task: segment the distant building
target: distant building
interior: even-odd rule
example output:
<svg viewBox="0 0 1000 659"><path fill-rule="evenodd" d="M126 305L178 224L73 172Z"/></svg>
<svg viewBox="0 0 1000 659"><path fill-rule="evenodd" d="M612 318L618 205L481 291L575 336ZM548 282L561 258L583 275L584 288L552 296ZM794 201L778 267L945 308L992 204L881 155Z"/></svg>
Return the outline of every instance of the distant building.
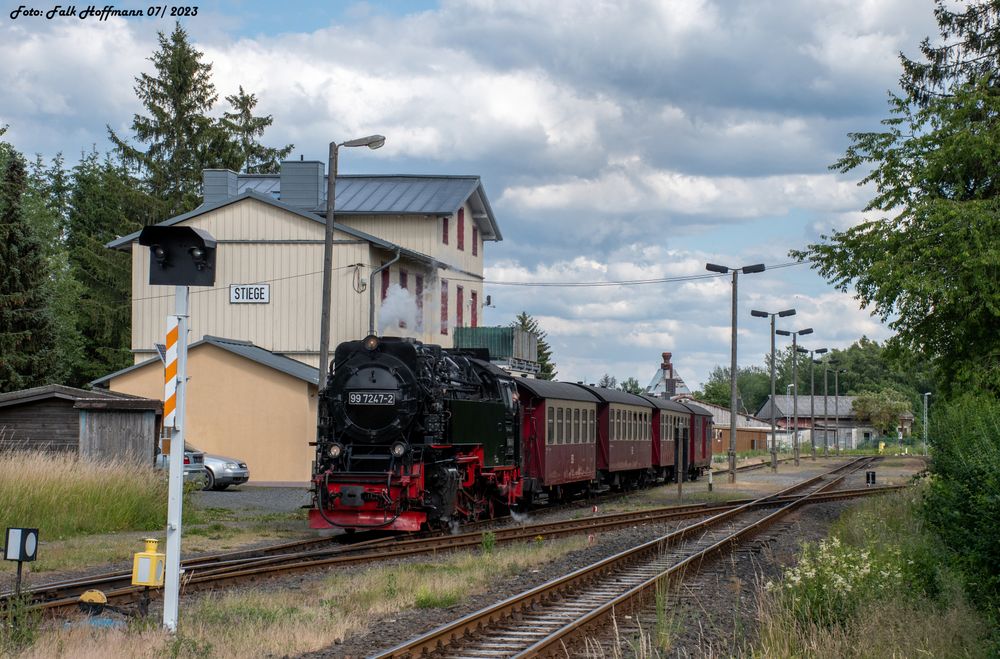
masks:
<svg viewBox="0 0 1000 659"><path fill-rule="evenodd" d="M688 395L692 393L684 381L675 371L671 362L672 352L663 352L661 365L644 391L648 395L664 398L671 398L678 395Z"/></svg>
<svg viewBox="0 0 1000 659"><path fill-rule="evenodd" d="M749 415L737 413L737 424L736 451L741 452L766 449L768 445L767 440L770 433L770 423ZM728 451L730 434L730 409L697 399L688 394L682 394L674 397L675 400L694 403L711 413L713 417L713 450L715 455L724 454Z"/></svg>
<svg viewBox="0 0 1000 659"><path fill-rule="evenodd" d="M769 424L773 413L776 426L792 432L816 433L817 444L823 436L832 447L839 441L840 448L856 448L865 442L873 440L877 434L875 428L859 420L853 406L856 396L809 396L775 395L773 405L770 395L755 415ZM914 416L908 412L900 416L897 432L906 437L911 434ZM794 423L797 405L798 426Z"/></svg>

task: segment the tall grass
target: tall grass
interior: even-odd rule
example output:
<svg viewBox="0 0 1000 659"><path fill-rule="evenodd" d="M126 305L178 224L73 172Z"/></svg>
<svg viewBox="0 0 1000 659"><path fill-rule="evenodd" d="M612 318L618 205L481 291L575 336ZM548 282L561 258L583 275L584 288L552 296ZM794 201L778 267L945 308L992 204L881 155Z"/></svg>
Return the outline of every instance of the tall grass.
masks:
<svg viewBox="0 0 1000 659"><path fill-rule="evenodd" d="M85 461L71 455L33 452L1 452L0 457L0 528L11 526L38 527L43 541L90 534L132 530L149 530L161 528L166 518L167 484L163 473L144 466L122 461Z"/></svg>

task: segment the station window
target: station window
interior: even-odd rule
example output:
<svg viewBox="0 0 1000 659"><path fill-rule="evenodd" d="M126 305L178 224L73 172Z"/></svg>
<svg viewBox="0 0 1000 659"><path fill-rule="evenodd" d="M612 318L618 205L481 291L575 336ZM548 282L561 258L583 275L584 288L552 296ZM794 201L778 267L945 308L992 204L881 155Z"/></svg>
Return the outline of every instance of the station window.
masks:
<svg viewBox="0 0 1000 659"><path fill-rule="evenodd" d="M415 285L414 294L416 302L417 316L416 321L417 325L417 329L422 329L423 325L423 275L415 275Z"/></svg>
<svg viewBox="0 0 1000 659"><path fill-rule="evenodd" d="M449 217L445 216L442 219L442 244L447 245L449 244Z"/></svg>
<svg viewBox="0 0 1000 659"><path fill-rule="evenodd" d="M464 219L464 207L458 209L457 218L457 249L464 252L464 234L465 236L464 227L465 224Z"/></svg>
<svg viewBox="0 0 1000 659"><path fill-rule="evenodd" d="M470 294L471 303L470 308L471 321L470 326L474 328L478 326L478 293L474 289Z"/></svg>
<svg viewBox="0 0 1000 659"><path fill-rule="evenodd" d="M478 229L473 223L472 232L472 253L473 257L478 255L478 244L479 240Z"/></svg>
<svg viewBox="0 0 1000 659"><path fill-rule="evenodd" d="M464 286L456 286L456 323L457 327L464 327Z"/></svg>

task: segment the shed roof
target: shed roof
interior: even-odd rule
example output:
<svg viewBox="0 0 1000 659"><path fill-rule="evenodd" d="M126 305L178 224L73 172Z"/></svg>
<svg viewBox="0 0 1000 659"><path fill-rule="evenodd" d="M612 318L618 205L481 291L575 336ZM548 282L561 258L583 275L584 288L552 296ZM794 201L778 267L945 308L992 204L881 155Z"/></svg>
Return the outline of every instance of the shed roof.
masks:
<svg viewBox="0 0 1000 659"><path fill-rule="evenodd" d="M56 384L50 384L42 386L0 394L0 407L4 407L35 402L51 398L55 398L74 402L74 407L98 409L148 409L159 410L163 408L159 400L148 399L119 392L112 392L105 390L87 390Z"/></svg>
<svg viewBox="0 0 1000 659"><path fill-rule="evenodd" d="M204 344L212 345L254 362L304 381L318 386L319 374L318 369L283 355L271 352L249 342L206 335L203 339L189 345L189 351ZM91 382L92 386L104 384L114 378L159 361L159 357L155 357L102 377Z"/></svg>
<svg viewBox="0 0 1000 659"><path fill-rule="evenodd" d="M601 402L594 394L573 384L563 382L529 378L517 378L516 384L523 387L539 398L550 399L572 400L593 403Z"/></svg>
<svg viewBox="0 0 1000 659"><path fill-rule="evenodd" d="M826 408L828 416L843 418L852 418L856 416L853 407L855 396L826 396L824 409L824 396L804 396L798 396L797 409L800 417L809 415L811 408L811 400L815 399L815 409L817 417L823 414ZM774 395L775 417L782 417L793 413L795 395ZM770 407L772 398L769 396L756 415L760 419L770 420L771 416Z"/></svg>

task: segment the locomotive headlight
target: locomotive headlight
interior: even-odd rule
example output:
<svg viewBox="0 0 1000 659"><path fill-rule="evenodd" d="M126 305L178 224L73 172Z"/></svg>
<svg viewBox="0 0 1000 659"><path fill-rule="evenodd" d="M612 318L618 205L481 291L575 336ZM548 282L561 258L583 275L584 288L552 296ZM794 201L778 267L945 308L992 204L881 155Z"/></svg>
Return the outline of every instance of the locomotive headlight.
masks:
<svg viewBox="0 0 1000 659"><path fill-rule="evenodd" d="M407 449L407 445L404 442L398 441L391 445L390 451L393 456L397 458L401 457L405 454Z"/></svg>
<svg viewBox="0 0 1000 659"><path fill-rule="evenodd" d="M332 443L328 449L328 453L331 458L337 459L342 455L344 447L338 443Z"/></svg>
<svg viewBox="0 0 1000 659"><path fill-rule="evenodd" d="M369 335L369 336L365 338L363 342L363 346L369 351L373 351L377 348L379 344L379 340L377 336L373 335Z"/></svg>

